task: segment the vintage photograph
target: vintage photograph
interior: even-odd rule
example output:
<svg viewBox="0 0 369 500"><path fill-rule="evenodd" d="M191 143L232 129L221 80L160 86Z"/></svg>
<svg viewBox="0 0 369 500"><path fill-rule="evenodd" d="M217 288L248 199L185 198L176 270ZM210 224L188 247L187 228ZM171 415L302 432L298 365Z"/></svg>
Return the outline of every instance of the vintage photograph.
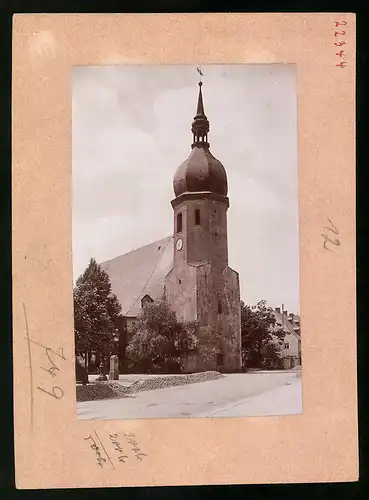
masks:
<svg viewBox="0 0 369 500"><path fill-rule="evenodd" d="M301 353L298 198L297 111L296 65L290 64L198 65L175 65L77 66L72 71L73 298L75 342L76 404L78 419L215 418L298 414L302 412Z"/></svg>

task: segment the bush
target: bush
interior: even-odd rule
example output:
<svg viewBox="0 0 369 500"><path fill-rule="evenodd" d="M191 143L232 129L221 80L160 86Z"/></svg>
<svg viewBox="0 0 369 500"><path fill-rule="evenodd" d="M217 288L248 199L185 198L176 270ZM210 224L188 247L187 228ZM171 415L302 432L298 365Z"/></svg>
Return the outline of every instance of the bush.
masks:
<svg viewBox="0 0 369 500"><path fill-rule="evenodd" d="M133 336L126 349L126 354L133 363L135 369L142 373L179 373L181 369L181 363L189 356L196 354L198 351L198 341L195 334L197 328L197 324L192 322L183 323L177 320L175 313L171 311L165 300L155 303L150 303L145 305L143 310L137 319Z"/></svg>

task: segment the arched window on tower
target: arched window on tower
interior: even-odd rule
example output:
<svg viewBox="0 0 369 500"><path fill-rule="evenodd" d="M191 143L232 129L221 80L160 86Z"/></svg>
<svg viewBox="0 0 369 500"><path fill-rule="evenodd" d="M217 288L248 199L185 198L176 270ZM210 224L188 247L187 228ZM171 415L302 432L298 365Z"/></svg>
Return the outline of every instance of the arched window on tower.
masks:
<svg viewBox="0 0 369 500"><path fill-rule="evenodd" d="M200 211L199 209L195 209L195 225L199 226L200 224Z"/></svg>
<svg viewBox="0 0 369 500"><path fill-rule="evenodd" d="M177 232L182 232L182 213L178 213L177 216Z"/></svg>

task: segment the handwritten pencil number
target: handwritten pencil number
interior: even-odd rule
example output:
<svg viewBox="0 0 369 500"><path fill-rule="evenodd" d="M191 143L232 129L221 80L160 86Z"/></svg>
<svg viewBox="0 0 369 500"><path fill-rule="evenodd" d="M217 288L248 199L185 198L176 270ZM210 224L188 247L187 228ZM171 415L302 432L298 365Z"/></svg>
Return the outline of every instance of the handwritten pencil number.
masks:
<svg viewBox="0 0 369 500"><path fill-rule="evenodd" d="M53 366L48 369L44 368L45 367L40 367L40 368L48 373L53 377L54 377L58 374L56 372L60 371L59 370L59 368L55 366Z"/></svg>
<svg viewBox="0 0 369 500"><path fill-rule="evenodd" d="M336 238L334 239L330 238L327 234L321 234L322 238L325 240L323 244L324 249L328 251L333 251L326 245L330 244L336 246L340 246L340 240ZM339 234L339 232L337 228L329 218L328 219L329 222L331 227L325 226L324 230L325 229L337 235Z"/></svg>
<svg viewBox="0 0 369 500"><path fill-rule="evenodd" d="M328 243L332 244L336 246L340 246L340 242L338 239L334 239L334 240L328 237L327 235L323 234L321 235L325 240L323 244L325 250L332 251L331 249L327 247L327 243Z"/></svg>
<svg viewBox="0 0 369 500"><path fill-rule="evenodd" d="M61 399L64 395L64 394L63 390L59 387L58 386L54 386L52 389L52 392L50 392L40 387L37 387L37 389L57 399ZM57 391L59 391L59 394L57 394Z"/></svg>
<svg viewBox="0 0 369 500"><path fill-rule="evenodd" d="M336 21L335 23L335 27L338 27L347 25L347 21L343 20L341 21Z"/></svg>

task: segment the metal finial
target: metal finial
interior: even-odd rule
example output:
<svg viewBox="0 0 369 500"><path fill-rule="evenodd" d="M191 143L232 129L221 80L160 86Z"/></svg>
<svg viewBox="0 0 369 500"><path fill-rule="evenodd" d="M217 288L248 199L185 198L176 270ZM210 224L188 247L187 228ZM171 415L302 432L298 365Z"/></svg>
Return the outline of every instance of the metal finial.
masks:
<svg viewBox="0 0 369 500"><path fill-rule="evenodd" d="M202 69L197 68L197 72L198 72L200 76L200 81L199 83L200 87L202 85L201 78L203 75L202 71L200 70ZM200 84L201 82L201 85Z"/></svg>

